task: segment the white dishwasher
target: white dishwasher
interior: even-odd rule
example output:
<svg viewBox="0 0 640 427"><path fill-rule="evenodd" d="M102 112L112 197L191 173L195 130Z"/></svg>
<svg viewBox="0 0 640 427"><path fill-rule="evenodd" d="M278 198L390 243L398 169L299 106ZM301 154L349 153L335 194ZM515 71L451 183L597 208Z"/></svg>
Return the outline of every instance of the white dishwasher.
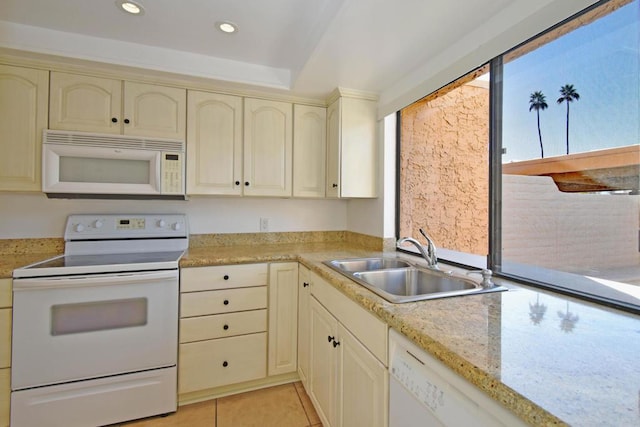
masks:
<svg viewBox="0 0 640 427"><path fill-rule="evenodd" d="M390 328L389 343L390 347L389 384L389 427L460 426L526 426L524 422L431 356L394 330Z"/></svg>

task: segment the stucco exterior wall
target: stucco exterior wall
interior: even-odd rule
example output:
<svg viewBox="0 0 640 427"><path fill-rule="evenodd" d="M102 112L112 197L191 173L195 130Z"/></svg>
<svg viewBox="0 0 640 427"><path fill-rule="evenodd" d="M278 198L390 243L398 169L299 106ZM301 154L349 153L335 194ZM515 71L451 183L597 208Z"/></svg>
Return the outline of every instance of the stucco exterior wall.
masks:
<svg viewBox="0 0 640 427"><path fill-rule="evenodd" d="M478 255L486 255L488 251L488 180L489 94L485 87L465 85L427 102L418 102L402 110L402 146L400 164L400 236L420 236L418 229L422 227L434 240L437 246Z"/></svg>
<svg viewBox="0 0 640 427"><path fill-rule="evenodd" d="M502 232L503 260L536 265L568 272L576 272L598 276L598 269L608 269L618 267L640 266L639 237L638 233L640 209L640 195L581 194L560 192L550 177L503 175Z"/></svg>

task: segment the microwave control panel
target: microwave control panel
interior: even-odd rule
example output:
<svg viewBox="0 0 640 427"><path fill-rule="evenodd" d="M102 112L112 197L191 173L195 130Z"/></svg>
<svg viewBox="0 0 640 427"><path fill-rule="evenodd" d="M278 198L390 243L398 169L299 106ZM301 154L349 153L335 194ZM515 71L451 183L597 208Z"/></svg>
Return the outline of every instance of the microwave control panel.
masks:
<svg viewBox="0 0 640 427"><path fill-rule="evenodd" d="M183 153L171 152L162 152L161 169L162 178L161 187L161 194L183 194L184 192L183 172L184 166L183 157Z"/></svg>

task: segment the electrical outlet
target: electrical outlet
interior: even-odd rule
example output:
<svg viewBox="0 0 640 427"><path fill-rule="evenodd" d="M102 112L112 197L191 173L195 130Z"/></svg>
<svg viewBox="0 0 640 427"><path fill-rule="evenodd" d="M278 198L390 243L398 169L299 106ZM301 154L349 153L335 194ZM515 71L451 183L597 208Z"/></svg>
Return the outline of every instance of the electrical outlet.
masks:
<svg viewBox="0 0 640 427"><path fill-rule="evenodd" d="M260 218L260 232L267 232L269 229L269 219L267 218Z"/></svg>

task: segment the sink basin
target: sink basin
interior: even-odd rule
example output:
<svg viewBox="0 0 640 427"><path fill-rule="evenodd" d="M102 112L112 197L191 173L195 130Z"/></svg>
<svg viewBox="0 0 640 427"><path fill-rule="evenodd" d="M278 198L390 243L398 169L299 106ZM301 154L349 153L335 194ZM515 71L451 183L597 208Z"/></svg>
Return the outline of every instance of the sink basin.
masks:
<svg viewBox="0 0 640 427"><path fill-rule="evenodd" d="M507 290L501 286L493 286L485 289L477 282L468 277L438 270L417 267L409 262L400 259L387 257L372 257L324 261L325 264L392 303L402 303L455 296L493 292Z"/></svg>
<svg viewBox="0 0 640 427"><path fill-rule="evenodd" d="M353 277L365 283L367 287L392 302L407 302L436 296L441 297L459 295L482 288L472 280L456 276L414 268L405 268L362 272L354 272Z"/></svg>
<svg viewBox="0 0 640 427"><path fill-rule="evenodd" d="M370 271L393 268L397 268L412 267L409 263L398 259L390 258L381 258L369 258L355 259L337 260L329 261L327 264L339 270L349 272L355 272Z"/></svg>

